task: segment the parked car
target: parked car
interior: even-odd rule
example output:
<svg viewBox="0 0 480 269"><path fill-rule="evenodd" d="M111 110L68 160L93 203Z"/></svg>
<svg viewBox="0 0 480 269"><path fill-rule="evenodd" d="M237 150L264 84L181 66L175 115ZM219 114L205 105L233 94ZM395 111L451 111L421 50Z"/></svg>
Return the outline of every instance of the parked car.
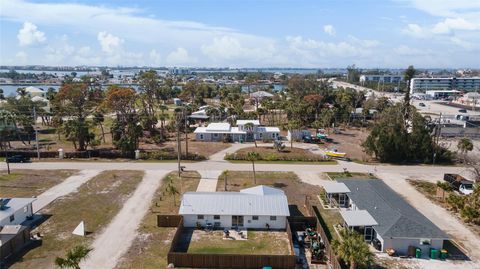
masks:
<svg viewBox="0 0 480 269"><path fill-rule="evenodd" d="M469 180L468 180L462 176L457 174L444 174L444 181L450 183L451 187L455 190L462 194L467 195L473 193L474 185L473 187L474 182Z"/></svg>
<svg viewBox="0 0 480 269"><path fill-rule="evenodd" d="M21 155L15 155L7 157L7 162L12 163L23 163L30 162L30 158L29 156Z"/></svg>
<svg viewBox="0 0 480 269"><path fill-rule="evenodd" d="M467 113L467 110L465 109L459 109L458 112L461 113Z"/></svg>
<svg viewBox="0 0 480 269"><path fill-rule="evenodd" d="M425 107L426 106L425 103L419 103L420 108L421 107Z"/></svg>

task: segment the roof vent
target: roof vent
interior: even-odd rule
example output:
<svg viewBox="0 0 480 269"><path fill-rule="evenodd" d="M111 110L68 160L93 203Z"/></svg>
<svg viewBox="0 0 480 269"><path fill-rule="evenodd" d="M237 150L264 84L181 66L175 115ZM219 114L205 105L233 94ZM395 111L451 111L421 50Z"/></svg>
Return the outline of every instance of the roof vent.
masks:
<svg viewBox="0 0 480 269"><path fill-rule="evenodd" d="M376 211L377 207L377 206L375 206L374 208Z"/></svg>

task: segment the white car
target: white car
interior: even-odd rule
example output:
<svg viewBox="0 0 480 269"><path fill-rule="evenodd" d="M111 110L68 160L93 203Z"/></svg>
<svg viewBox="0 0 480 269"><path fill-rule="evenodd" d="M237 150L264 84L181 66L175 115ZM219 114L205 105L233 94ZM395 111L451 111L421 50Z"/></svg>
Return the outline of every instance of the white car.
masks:
<svg viewBox="0 0 480 269"><path fill-rule="evenodd" d="M473 193L474 189L474 188L473 184L461 184L459 187L459 191L461 194L468 195L472 193Z"/></svg>

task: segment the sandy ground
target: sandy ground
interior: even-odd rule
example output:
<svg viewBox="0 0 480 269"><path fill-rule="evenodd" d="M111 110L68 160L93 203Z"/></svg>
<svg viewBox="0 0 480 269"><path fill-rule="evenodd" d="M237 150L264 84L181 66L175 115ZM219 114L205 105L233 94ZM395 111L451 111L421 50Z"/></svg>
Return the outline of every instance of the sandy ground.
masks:
<svg viewBox="0 0 480 269"><path fill-rule="evenodd" d="M427 198L419 192L405 180L407 177L389 173L380 173L376 175L385 181L385 183L395 191L401 195L414 207L434 223L441 229L452 236L455 241L467 249L469 257L476 262L478 268L480 268L480 238L476 235L457 219L449 212L440 206L433 203Z"/></svg>
<svg viewBox="0 0 480 269"><path fill-rule="evenodd" d="M95 240L92 245L93 250L85 261L81 265L82 268L99 268L99 266L104 269L114 268L117 262L129 248L133 241L137 235L137 229L140 224L150 205L152 199L155 192L161 184L161 180L169 171L145 171L145 176L131 197L126 202L120 211L105 229Z"/></svg>
<svg viewBox="0 0 480 269"><path fill-rule="evenodd" d="M102 171L100 170L83 170L76 174L71 176L66 179L61 183L49 189L37 197L37 200L34 201L32 205L33 210L34 214L52 202L56 199L60 197L68 194L77 190L81 185L97 175Z"/></svg>

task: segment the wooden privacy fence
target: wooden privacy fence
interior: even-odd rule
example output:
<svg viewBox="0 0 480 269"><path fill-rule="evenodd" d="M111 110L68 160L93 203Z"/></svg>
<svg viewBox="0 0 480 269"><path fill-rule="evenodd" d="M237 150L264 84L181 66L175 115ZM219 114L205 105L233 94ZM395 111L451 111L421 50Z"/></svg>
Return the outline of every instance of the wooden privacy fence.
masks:
<svg viewBox="0 0 480 269"><path fill-rule="evenodd" d="M157 215L157 226L160 227L177 227L182 220L183 220L182 216L178 215Z"/></svg>
<svg viewBox="0 0 480 269"><path fill-rule="evenodd" d="M243 268L248 269L261 268L267 265L277 269L291 269L295 268L296 261L296 257L293 253L293 245L291 237L289 238L290 244L290 254L286 255L262 255L240 254L215 254L189 253L180 251L182 243L180 239L183 231L183 217L178 215L177 229L174 235L167 257L168 264L172 264L176 267L197 268ZM168 224L174 223L174 218L170 218L173 216L158 216L157 219L160 224L160 219ZM290 228L287 222L287 233L291 236Z"/></svg>
<svg viewBox="0 0 480 269"><path fill-rule="evenodd" d="M324 243L325 247L325 254L327 257L332 269L344 269L348 268L345 263L339 260L335 254L334 250L332 248L330 240L331 235L327 236L325 230L327 227L323 228L326 224L322 218L316 206L311 205L310 200L308 197L305 200L305 204L307 211L310 216L314 216L318 220L316 224L316 230L319 235Z"/></svg>

